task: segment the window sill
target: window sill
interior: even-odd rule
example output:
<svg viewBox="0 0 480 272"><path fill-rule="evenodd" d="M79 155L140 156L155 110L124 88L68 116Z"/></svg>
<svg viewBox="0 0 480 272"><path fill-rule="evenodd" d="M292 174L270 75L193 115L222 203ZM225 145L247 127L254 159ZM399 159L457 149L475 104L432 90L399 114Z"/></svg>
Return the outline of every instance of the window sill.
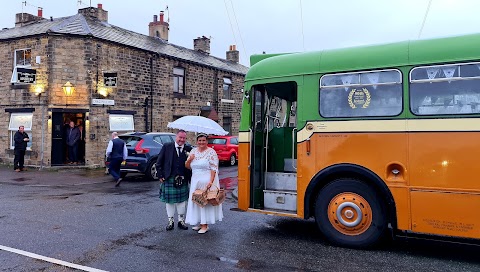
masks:
<svg viewBox="0 0 480 272"><path fill-rule="evenodd" d="M224 103L235 103L235 101L230 99L221 99L221 102Z"/></svg>
<svg viewBox="0 0 480 272"><path fill-rule="evenodd" d="M176 98L180 98L178 99L185 98L185 99L188 98L188 96L184 94L180 93L173 93L173 97Z"/></svg>

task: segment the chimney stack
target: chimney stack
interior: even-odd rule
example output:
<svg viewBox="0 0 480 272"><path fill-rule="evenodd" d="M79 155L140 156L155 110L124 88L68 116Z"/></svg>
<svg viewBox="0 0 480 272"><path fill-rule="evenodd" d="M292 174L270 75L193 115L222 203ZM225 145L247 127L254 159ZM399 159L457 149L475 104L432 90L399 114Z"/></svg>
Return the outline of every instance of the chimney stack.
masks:
<svg viewBox="0 0 480 272"><path fill-rule="evenodd" d="M195 51L199 51L203 53L210 54L210 39L204 36L200 37L196 38L198 39L194 39L194 49Z"/></svg>
<svg viewBox="0 0 480 272"><path fill-rule="evenodd" d="M104 22L108 22L108 11L104 10L102 4L98 4L97 7L98 8L92 7L91 7L80 9L78 11L79 14L81 14L86 17L95 18L99 20Z"/></svg>
<svg viewBox="0 0 480 272"><path fill-rule="evenodd" d="M162 10L159 15L160 19L159 22L157 15L154 15L153 20L154 21L149 23L149 36L153 37L157 37L162 39L168 41L169 29L169 23L164 21L164 13Z"/></svg>
<svg viewBox="0 0 480 272"><path fill-rule="evenodd" d="M38 11L37 16L38 17L42 18L43 16L43 9L40 7L38 7Z"/></svg>
<svg viewBox="0 0 480 272"><path fill-rule="evenodd" d="M230 50L226 52L226 59L229 61L236 62L234 63L239 63L239 52L240 51L236 50L236 45L230 45L229 49Z"/></svg>
<svg viewBox="0 0 480 272"><path fill-rule="evenodd" d="M39 16L31 15L33 14L23 13L18 13L16 14L15 23L15 27L20 27L33 22L42 20L43 18L41 17L42 13L40 9L39 10L38 12Z"/></svg>

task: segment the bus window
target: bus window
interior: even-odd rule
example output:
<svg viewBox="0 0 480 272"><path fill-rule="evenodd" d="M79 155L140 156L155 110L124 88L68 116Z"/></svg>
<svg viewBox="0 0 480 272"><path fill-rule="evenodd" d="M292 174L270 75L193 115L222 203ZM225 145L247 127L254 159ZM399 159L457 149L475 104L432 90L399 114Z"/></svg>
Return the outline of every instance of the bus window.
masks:
<svg viewBox="0 0 480 272"><path fill-rule="evenodd" d="M402 111L402 96L403 92L402 87L401 73L397 70L388 70L386 71L363 72L343 74L325 75L320 79L320 114L324 117L360 117L383 116L394 116L399 115Z"/></svg>
<svg viewBox="0 0 480 272"><path fill-rule="evenodd" d="M417 115L444 115L480 113L480 77L480 64L476 63L474 64L444 65L440 66L419 67L412 69L410 77L410 89L411 111Z"/></svg>

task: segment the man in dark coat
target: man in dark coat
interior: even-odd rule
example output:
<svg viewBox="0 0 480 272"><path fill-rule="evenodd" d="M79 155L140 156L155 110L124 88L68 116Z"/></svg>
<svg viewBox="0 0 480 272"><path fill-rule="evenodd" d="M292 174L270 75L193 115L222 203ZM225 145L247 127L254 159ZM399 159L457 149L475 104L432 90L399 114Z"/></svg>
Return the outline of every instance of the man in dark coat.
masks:
<svg viewBox="0 0 480 272"><path fill-rule="evenodd" d="M118 137L118 132L113 132L111 136L113 140L110 140L106 151L106 155L109 160L109 172L115 180L116 182L115 188L119 186L122 180L120 176L120 170L122 162L125 161L128 155L128 151L126 145L124 141Z"/></svg>
<svg viewBox="0 0 480 272"><path fill-rule="evenodd" d="M77 159L78 161L77 155L78 149L78 145L80 138L80 132L78 128L79 127L75 127L74 122L70 120L69 127L66 133L66 143L68 147L68 152L70 163L71 164L77 164Z"/></svg>
<svg viewBox="0 0 480 272"><path fill-rule="evenodd" d="M185 145L186 139L186 132L182 130L179 130L176 135L176 139L174 143L168 143L164 144L161 150L156 163L157 175L160 181L160 200L166 203L167 216L169 221L166 230L172 230L174 227L174 215L176 209L178 216L178 228L185 230L189 229L188 228L185 223L185 217L186 205L189 195L189 191L188 184L191 177L191 171L185 167L185 162L188 156L187 153L191 151L191 147Z"/></svg>
<svg viewBox="0 0 480 272"><path fill-rule="evenodd" d="M24 126L19 126L19 130L15 133L14 138L14 169L16 172L25 171L27 170L24 167L24 160L25 152L27 148L27 144L29 140L29 136L28 135L24 130Z"/></svg>

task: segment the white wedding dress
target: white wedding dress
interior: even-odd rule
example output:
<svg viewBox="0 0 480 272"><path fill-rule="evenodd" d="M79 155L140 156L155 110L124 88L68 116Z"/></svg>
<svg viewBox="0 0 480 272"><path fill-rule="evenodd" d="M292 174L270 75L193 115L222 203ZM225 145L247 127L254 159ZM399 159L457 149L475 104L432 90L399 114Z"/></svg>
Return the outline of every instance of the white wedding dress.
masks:
<svg viewBox="0 0 480 272"><path fill-rule="evenodd" d="M203 208L192 202L192 194L197 189L205 189L210 181L211 173L211 169L217 172L213 183L212 188L220 188L218 173L218 167L219 163L217 153L211 148L207 148L204 152L199 152L197 148L194 148L190 153L196 155L190 165L192 170L192 175L190 187L188 203L185 222L190 225L207 224L213 224L217 221L222 221L223 217L222 205L214 206L208 204Z"/></svg>

